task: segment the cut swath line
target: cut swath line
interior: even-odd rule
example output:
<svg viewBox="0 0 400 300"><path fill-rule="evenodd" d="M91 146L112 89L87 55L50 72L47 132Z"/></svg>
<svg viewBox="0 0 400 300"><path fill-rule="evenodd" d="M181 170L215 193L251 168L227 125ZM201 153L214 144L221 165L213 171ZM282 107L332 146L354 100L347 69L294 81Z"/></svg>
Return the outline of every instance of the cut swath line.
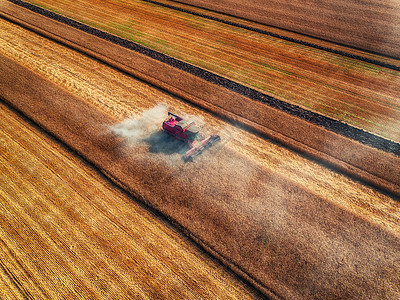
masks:
<svg viewBox="0 0 400 300"><path fill-rule="evenodd" d="M120 36L130 39L143 45L145 45L155 50L163 52L175 57L207 69L210 71L222 76L228 76L230 79L246 83L250 87L254 87L263 90L271 90L271 93L279 96L285 89L281 90L273 83L279 80L278 76L270 77L269 84L268 86L264 86L263 81L265 79L263 75L265 75L261 69L260 74L253 72L254 68L250 66L249 70L240 66L232 64L226 66L223 61L214 55L214 56L203 54L204 51L196 51L191 48L198 48L195 46L184 48L186 49L179 48L179 44L175 42L178 37L173 32L172 31L173 38L171 39L165 38L161 36L161 39L167 39L169 44L165 44L164 40L160 41L160 28L155 25L150 24L146 30L151 30L151 33L146 33L147 37L136 38L136 29L133 37L126 34L131 31L128 26L120 25L114 22L104 22L104 20L98 16L94 15L95 9L91 7L90 9L94 11L88 15L88 13L83 11L78 15L87 16L86 20L90 19L96 20L99 28L109 27L104 30L111 31ZM307 109L316 105L318 105L318 101L322 102L327 102L322 93L318 94L312 94L308 96L311 105L305 105ZM278 68L284 74L295 76L294 78L298 77L305 78L304 76L293 73L293 70L297 70L300 68L296 68L296 62L290 62L292 70L288 71L284 71L286 69ZM106 12L101 12L101 15L106 15L113 20L118 20L118 23L125 24L127 21L118 15L114 15ZM294 104L302 103L304 99L307 99L307 95L304 95L301 102L296 99L293 99L293 95L285 93L288 99L282 99L282 100L291 102ZM192 41L204 47L209 47L213 51L217 50L213 47L210 47L204 39L200 37ZM136 12L130 17L135 18L134 21L130 20L135 25L139 24L143 12ZM235 53L236 58L243 63L254 64L252 61L246 62L245 56ZM323 51L318 50L299 45L299 47L310 50L314 52L318 52L322 55L319 55L322 60L324 59ZM317 82L314 74L308 74L306 70L301 72L297 71L297 73L302 74L306 72L313 83ZM349 99L349 101L345 102L341 98L340 103L348 103L349 107L352 108L353 99ZM327 85L327 87L336 90L339 92L344 89L340 87L335 88L333 85ZM182 19L184 22L193 21L189 18L182 17L188 14L181 13ZM172 34L168 30L168 26L163 26L162 32ZM350 58L338 57L342 60L349 61L348 65L352 66ZM341 119L339 115L330 114L327 116L338 119ZM296 85L292 84L293 94L298 94L296 91ZM251 52L258 57L262 58L264 57L257 54L257 49ZM162 11L164 15L170 15L166 9L156 11ZM272 52L277 52L272 49L267 53L262 53L271 57L271 51ZM279 59L272 56L271 59L278 62L278 64L274 63L275 65L279 65ZM162 16L154 15L157 20L163 21ZM366 64L360 65L357 64L357 68L371 66ZM179 37L186 42L192 38ZM380 99L371 99L372 103L379 102ZM373 131L374 128L372 128L366 124L363 124L368 126L365 129ZM369 101L369 97L366 97L364 92L364 102ZM77 8L82 7L82 4L75 4ZM360 124L355 121L352 125L358 126ZM216 25L212 27L213 29L217 28L216 22L212 22ZM71 13L68 15L76 16L76 13ZM378 113L382 110L375 110L374 113ZM378 131L377 134L382 134L384 131ZM348 114L353 114L355 113L349 110ZM337 64L344 64L340 60ZM91 24L92 22L87 21L86 24ZM289 44L290 42L280 41L280 43L284 42ZM279 41L277 38L271 38L274 40ZM219 55L225 55L218 51ZM318 96L315 100L312 96ZM186 57L180 54L185 53ZM120 26L123 26L122 32ZM369 91L372 91L372 85ZM390 135L385 137L387 138L392 136ZM197 19L202 20L199 16ZM287 60L288 56L283 59ZM126 33L125 32L125 28L127 28ZM322 103L323 106L327 104ZM319 73L322 74L323 70ZM122 5L121 8L125 8ZM182 22L181 26L184 26ZM143 27L143 24L139 25ZM227 65L230 62L226 62ZM220 30L221 25L219 25ZM103 25L107 24L107 26ZM389 107L390 103L388 103Z"/></svg>
<svg viewBox="0 0 400 300"><path fill-rule="evenodd" d="M9 1L43 15L52 19L63 23L80 30L142 54L159 61L196 76L214 84L218 85L256 101L263 103L300 118L313 124L321 126L333 132L381 150L400 156L400 144L342 122L316 113L302 108L298 106L282 101L236 82L195 66L176 59L133 42L89 26L47 10L19 0L9 0Z"/></svg>

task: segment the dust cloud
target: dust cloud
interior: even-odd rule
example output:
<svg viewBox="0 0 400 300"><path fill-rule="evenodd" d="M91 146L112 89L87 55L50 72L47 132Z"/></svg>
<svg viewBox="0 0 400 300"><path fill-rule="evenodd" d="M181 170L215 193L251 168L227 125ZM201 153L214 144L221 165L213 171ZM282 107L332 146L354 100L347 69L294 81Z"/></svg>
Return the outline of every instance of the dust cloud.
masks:
<svg viewBox="0 0 400 300"><path fill-rule="evenodd" d="M136 144L144 141L155 132L159 131L163 122L167 115L167 106L164 104L159 104L143 112L142 115L135 115L130 118L123 121L117 124L110 126L111 132L117 136L124 138L128 144L128 145L132 146Z"/></svg>
<svg viewBox="0 0 400 300"><path fill-rule="evenodd" d="M182 160L182 155L191 148L189 145L173 138L162 132L161 128L162 122L168 117L168 107L164 104L159 104L139 114L133 116L109 127L109 131L113 134L124 139L124 145L130 148L143 147L148 147L146 155L147 159L158 159L162 158L165 161L176 163ZM205 138L212 134L219 134L224 142L219 142L217 147L212 147L217 149L213 149L215 154L216 150L221 150L223 145L233 138L229 133L229 129L225 127L216 132L207 126L204 126L205 122L202 116L196 115L177 113L185 119L189 119L195 122L201 129L201 138ZM156 154L156 156L151 155Z"/></svg>
<svg viewBox="0 0 400 300"><path fill-rule="evenodd" d="M187 144L173 138L166 134L161 130L163 121L168 117L168 107L164 104L159 104L147 110L146 110L141 114L137 114L117 124L110 126L109 129L114 135L124 139L123 147L134 148L136 158L141 157L146 160L150 159L159 162L160 159L166 163L175 165L182 161L182 156L189 148Z"/></svg>

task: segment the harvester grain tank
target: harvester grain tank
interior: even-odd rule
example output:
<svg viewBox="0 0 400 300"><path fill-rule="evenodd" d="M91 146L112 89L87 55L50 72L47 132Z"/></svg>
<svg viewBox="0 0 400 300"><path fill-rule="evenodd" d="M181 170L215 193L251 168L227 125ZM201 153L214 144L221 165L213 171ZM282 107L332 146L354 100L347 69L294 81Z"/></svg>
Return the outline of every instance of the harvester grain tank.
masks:
<svg viewBox="0 0 400 300"><path fill-rule="evenodd" d="M206 138L203 138L200 133L200 128L194 123L196 122L186 119L184 119L168 111L168 118L163 122L162 127L163 131L177 139L187 143L190 148L183 156L185 161L193 160L193 158L199 155L206 149L212 146L212 145L220 140L220 136L216 135L212 135Z"/></svg>

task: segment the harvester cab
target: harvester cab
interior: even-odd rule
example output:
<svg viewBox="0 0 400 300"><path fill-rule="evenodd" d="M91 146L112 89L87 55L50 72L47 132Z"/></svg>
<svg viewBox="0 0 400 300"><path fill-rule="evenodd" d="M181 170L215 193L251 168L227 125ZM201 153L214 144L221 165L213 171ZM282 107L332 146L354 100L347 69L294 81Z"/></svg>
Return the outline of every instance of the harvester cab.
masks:
<svg viewBox="0 0 400 300"><path fill-rule="evenodd" d="M184 119L168 111L168 118L163 122L162 127L163 131L177 139L187 143L190 148L183 156L184 160L187 161L193 160L193 158L199 155L206 149L210 147L215 143L221 139L218 135L212 135L208 137L203 139L200 134L200 128L192 120Z"/></svg>

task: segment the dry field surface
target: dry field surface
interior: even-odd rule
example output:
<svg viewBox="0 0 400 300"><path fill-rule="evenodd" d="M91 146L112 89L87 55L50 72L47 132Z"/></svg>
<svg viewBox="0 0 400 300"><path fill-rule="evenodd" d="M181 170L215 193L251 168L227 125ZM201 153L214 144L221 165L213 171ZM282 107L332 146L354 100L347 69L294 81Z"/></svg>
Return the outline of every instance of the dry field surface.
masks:
<svg viewBox="0 0 400 300"><path fill-rule="evenodd" d="M202 0L178 0L181 2L196 5L256 21L266 24L283 28L359 48L400 58L400 28L400 3L396 0L378 0L370 1L348 0L322 0L318 1L310 0L271 0L267 2L260 0L247 1L235 0L222 0L218 1Z"/></svg>
<svg viewBox="0 0 400 300"><path fill-rule="evenodd" d="M3 2L1 9L6 12L5 16L19 22L28 28L96 58L130 74L136 76L217 114L245 125L292 148L312 156L368 183L400 196L400 171L398 167L400 158L395 155L378 150L327 130L322 127L313 125L306 121L287 114L282 111L249 99L241 94L229 90L221 86L157 60L152 59L148 56L104 40L98 37L76 29L34 13L9 2Z"/></svg>
<svg viewBox="0 0 400 300"><path fill-rule="evenodd" d="M69 0L54 1L48 0L35 0L30 2L44 7L89 25L131 40L163 53L201 67L283 100L372 132L394 141L400 142L400 72L308 47L259 33L253 32L197 16L138 0L132 1L108 0L109 1ZM314 40L301 36L237 19L230 17L230 21L288 36L329 47L337 47L329 43ZM341 50L399 66L400 61L342 47ZM215 16L209 12L189 7L194 12ZM178 5L164 0L163 3ZM181 5L178 7L189 8Z"/></svg>
<svg viewBox="0 0 400 300"><path fill-rule="evenodd" d="M276 298L358 298L395 299L400 296L398 270L400 266L400 204L397 200L325 167L281 146L226 123L202 110L90 58L1 19L0 78L0 96L97 167L104 174L137 198L151 205L184 228L195 241L267 295ZM2 284L7 298L20 292L54 296L59 288L66 293L92 292L94 296L107 292L111 295L127 291L132 280L137 283L139 295L149 295L158 282L168 282L165 289L155 289L159 297L172 297L178 293L186 298L216 296L241 298L251 293L203 256L201 261L196 258L197 252L185 245L185 241L161 222L156 225L136 225L154 221L150 213L135 211L142 210L63 148L46 139L23 122L13 112L2 106L1 114L10 122L1 122L2 137L1 168L8 171L2 178L2 241L6 247L2 248ZM200 123L206 124L209 132L219 132L225 142L202 156L193 164L183 164L179 155L168 148L169 141L159 135L157 127L140 139L130 143L111 134L108 127L134 114L140 114L160 103L182 114L195 115ZM158 230L166 232L166 242L171 248L158 247ZM166 259L171 256L188 257L188 269L180 269L182 262ZM141 233L144 226L157 227L150 237ZM34 193L31 200L20 196L13 191ZM82 189L85 185L97 187L96 191ZM68 249L71 239L76 248ZM88 279L98 274L99 281ZM51 144L39 148L38 143ZM41 243L47 248L39 251Z"/></svg>
<svg viewBox="0 0 400 300"><path fill-rule="evenodd" d="M200 298L241 298L253 299L257 295L219 264L208 257L169 225L141 206L71 152L22 118L2 103L0 103L0 263L0 299L65 299L78 298L83 299L106 298L131 299Z"/></svg>

